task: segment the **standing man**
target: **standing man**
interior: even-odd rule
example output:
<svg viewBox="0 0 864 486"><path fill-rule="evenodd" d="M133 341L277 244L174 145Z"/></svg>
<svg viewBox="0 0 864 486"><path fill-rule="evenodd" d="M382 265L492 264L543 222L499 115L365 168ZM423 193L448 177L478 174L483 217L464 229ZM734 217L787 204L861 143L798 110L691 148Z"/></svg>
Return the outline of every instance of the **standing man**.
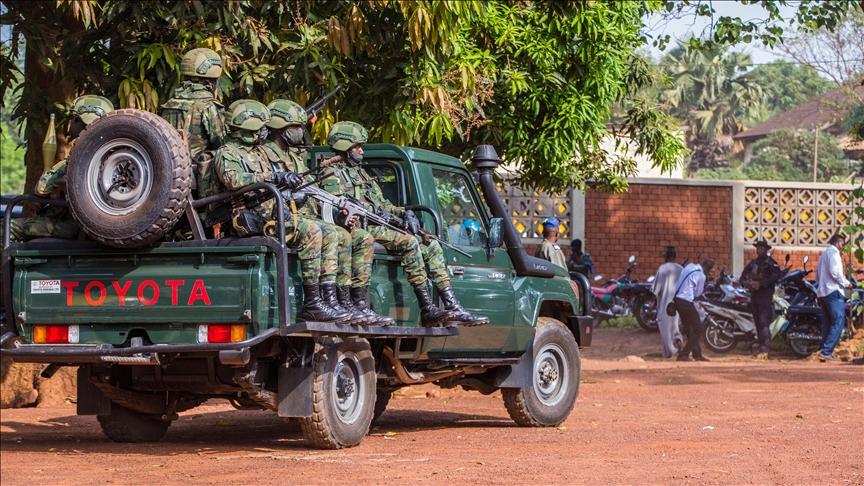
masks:
<svg viewBox="0 0 864 486"><path fill-rule="evenodd" d="M676 247L667 245L664 255L665 263L661 264L656 273L652 290L656 297L658 310L657 314L658 324L661 340L661 351L664 358L672 357L678 350L679 344L682 340L679 325L679 315L669 316L665 310L674 297L676 288L680 278L683 267L675 261L677 256Z"/></svg>
<svg viewBox="0 0 864 486"><path fill-rule="evenodd" d="M355 122L345 121L334 124L328 136L328 144L337 154L338 160L329 167L331 176L321 184L324 189L334 194L351 196L377 212L385 212L399 216L404 220L406 231L413 234L402 233L379 225L369 225L367 231L389 251L402 256L402 263L420 305L422 325L429 327L448 325L476 326L488 323L487 318L469 313L460 304L453 291L444 260L443 250L437 241L421 242L417 235L421 227L419 220L413 211L393 205L384 195L377 182L360 167L364 153L362 145L367 141L368 134L365 128ZM445 308L441 309L433 304L427 285L430 276L444 303ZM368 275L362 275L363 281L362 293L353 299L356 305L360 301L363 307L368 307ZM352 285L352 298L356 289Z"/></svg>
<svg viewBox="0 0 864 486"><path fill-rule="evenodd" d="M393 319L380 315L369 309L355 308L350 297L352 270L359 273L363 269L371 269L374 252L374 239L366 231L359 228L351 232L335 224L327 223L321 219L321 208L314 199L306 198L298 212L301 217L314 221L321 229L324 243L332 240L335 244L322 243L321 269L319 286L322 300L330 307L350 314L349 322L356 325L365 324L389 325L394 323ZM273 172L291 172L302 174L307 172L308 168L304 159L308 150L305 140L307 117L306 111L298 104L290 100L278 99L267 105L272 117L266 125L269 130L268 139L259 147L262 155L269 161ZM306 176L306 182L313 180L312 176Z"/></svg>
<svg viewBox="0 0 864 486"><path fill-rule="evenodd" d="M10 241L24 241L34 238L51 237L65 239L75 239L79 232L79 227L69 213L68 208L56 206L46 206L39 210L38 216L12 219L10 225ZM72 145L83 130L93 122L105 116L114 109L113 104L105 97L94 95L84 95L75 99L72 104L69 136ZM54 165L39 178L34 191L36 195L58 199L65 198L65 189L68 156Z"/></svg>
<svg viewBox="0 0 864 486"><path fill-rule="evenodd" d="M180 70L184 78L182 84L174 90L173 97L162 106L161 116L178 129L183 130L187 133L191 158L195 166L195 173L197 197L201 198L218 193L219 182L212 168L213 155L227 137L222 106L215 99L218 80L223 72L221 57L211 49L197 48L186 52L182 58Z"/></svg>
<svg viewBox="0 0 864 486"><path fill-rule="evenodd" d="M751 292L751 310L757 331L759 346L757 354L757 359L767 359L771 336L770 325L774 318L774 308L773 299L776 282L783 276L783 272L778 265L769 254L770 246L765 239L758 241L755 246L757 255L744 269L742 273L742 284Z"/></svg>
<svg viewBox="0 0 864 486"><path fill-rule="evenodd" d="M707 275L714 266L713 260L707 259L701 265L694 263L689 264L683 268L674 299L675 305L680 316L687 336L687 344L678 352L677 361L710 361L702 355L700 340L703 332L701 315L695 304L696 300L703 295Z"/></svg>
<svg viewBox="0 0 864 486"><path fill-rule="evenodd" d="M571 254L567 263L568 270L572 272L578 272L590 279L594 273L593 266L593 262L589 254L583 252L583 242L579 239L573 239L571 242Z"/></svg>
<svg viewBox="0 0 864 486"><path fill-rule="evenodd" d="M304 182L298 174L291 172L272 173L267 160L261 157L256 147L266 139L267 129L265 125L270 119L270 113L266 106L254 100L238 100L229 107L228 124L233 130L226 142L216 153L214 165L218 179L227 191L233 191L254 183L265 182L283 184L290 188L298 187ZM323 235L321 229L314 221L303 218L289 218L286 222L286 244L297 247L303 283L303 304L298 318L309 321L344 322L349 318L348 314L331 308L320 300L319 281ZM232 223L235 232L241 237L263 233L268 220L273 220L273 200L252 209L239 208L234 211Z"/></svg>
<svg viewBox="0 0 864 486"><path fill-rule="evenodd" d="M552 263L566 269L567 267L565 257L560 247L557 243L559 236L559 220L553 216L546 219L542 224L543 238L543 242L537 249L535 256L551 262Z"/></svg>
<svg viewBox="0 0 864 486"><path fill-rule="evenodd" d="M843 329L845 318L845 302L844 289L853 287L851 283L845 277L842 264L841 251L845 243L843 235L838 233L832 236L827 247L820 257L817 267L816 277L817 281L817 296L823 312L822 325L822 342L819 354L819 361L834 361L833 352L838 343Z"/></svg>

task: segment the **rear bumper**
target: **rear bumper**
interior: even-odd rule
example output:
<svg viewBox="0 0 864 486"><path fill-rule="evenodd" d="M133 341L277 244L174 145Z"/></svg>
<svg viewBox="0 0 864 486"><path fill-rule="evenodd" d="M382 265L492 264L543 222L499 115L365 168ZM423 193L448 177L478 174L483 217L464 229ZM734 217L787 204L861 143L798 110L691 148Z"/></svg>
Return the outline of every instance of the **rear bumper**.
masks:
<svg viewBox="0 0 864 486"><path fill-rule="evenodd" d="M116 347L110 344L86 345L53 345L25 344L16 340L17 336L14 332L6 332L0 339L0 356L7 357L17 362L51 363L60 364L79 364L96 363L134 365L159 365L160 356L176 354L207 353L218 353L220 362L227 365L245 365L249 360L251 348L271 338L279 336L279 328L271 328L256 336L241 342L229 343L204 343L171 345L161 344L130 347ZM324 335L348 335L372 338L405 337L444 337L458 334L458 328L436 327L432 328L396 326L368 326L360 327L340 324L316 322L306 322L289 326L286 336L309 337Z"/></svg>
<svg viewBox="0 0 864 486"><path fill-rule="evenodd" d="M0 349L0 354L17 362L52 363L61 364L82 364L95 363L137 365L159 365L160 355L210 352L219 354L220 361L224 364L236 364L245 357L247 362L250 348L278 334L278 329L273 328L245 341L232 343L212 343L169 345L162 344L131 347L116 347L110 344L86 345L51 345L23 344L15 340L16 336L12 333L7 333L0 340L0 345L5 349ZM8 342L14 343L12 348L6 348Z"/></svg>

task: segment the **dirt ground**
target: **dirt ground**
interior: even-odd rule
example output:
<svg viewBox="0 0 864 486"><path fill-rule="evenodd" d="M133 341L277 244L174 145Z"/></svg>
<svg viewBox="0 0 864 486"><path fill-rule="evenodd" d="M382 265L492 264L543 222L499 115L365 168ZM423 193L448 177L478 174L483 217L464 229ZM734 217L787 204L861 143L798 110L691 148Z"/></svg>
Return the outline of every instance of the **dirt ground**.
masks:
<svg viewBox="0 0 864 486"><path fill-rule="evenodd" d="M379 424L359 447L338 451L323 451L306 448L297 429L281 422L273 413L237 411L219 400L182 414L161 443L141 445L115 444L103 437L94 417L76 417L73 405L3 410L0 431L0 475L4 486L23 484L305 484L369 482L520 484L527 483L655 484L664 483L707 484L864 484L864 366L776 358L758 363L743 353L714 358L710 363L675 363L657 358L657 337L636 329L599 329L593 348L584 351L582 383L576 408L562 427L547 429L519 428L510 420L498 393L489 396L428 386L408 388L394 398Z"/></svg>

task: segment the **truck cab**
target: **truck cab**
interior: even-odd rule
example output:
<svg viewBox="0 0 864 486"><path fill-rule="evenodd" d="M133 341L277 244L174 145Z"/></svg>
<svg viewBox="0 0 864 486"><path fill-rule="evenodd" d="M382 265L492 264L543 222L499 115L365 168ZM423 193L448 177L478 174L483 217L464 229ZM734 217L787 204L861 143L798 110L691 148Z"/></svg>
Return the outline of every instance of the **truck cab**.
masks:
<svg viewBox="0 0 864 486"><path fill-rule="evenodd" d="M297 256L277 237L208 239L198 232L189 241L169 238L142 249L110 248L99 242L44 239L12 244L4 235L2 259L2 354L18 362L48 363L43 374L49 376L61 366L78 366L78 414L95 415L108 438L121 442L159 441L178 414L213 398L225 398L238 408L262 408L299 420L306 439L315 447L336 448L358 445L398 387L427 382L446 387L460 386L487 394L501 389L511 418L523 426L555 426L568 417L578 394L580 367L579 347L590 345L592 320L566 270L527 255L495 189L493 174L497 158L491 146L478 147L473 161L478 173L472 175L460 160L428 150L384 144L366 144L365 167L395 204L416 209L426 228L463 251L444 250L454 289L466 309L490 317L490 325L471 328L426 328L419 325L419 308L397 257L378 249L374 260L371 297L375 311L395 318L397 325L384 327L298 321L296 317L301 289ZM232 193L201 200L188 199L184 213L191 227L199 223L195 210L254 191L272 191L279 206L286 207L281 192L270 184L257 184ZM67 204L25 195L7 205L3 233L7 236L12 211L19 204ZM93 124L97 127L121 118L126 109ZM311 155L313 163L326 149L316 148Z"/></svg>

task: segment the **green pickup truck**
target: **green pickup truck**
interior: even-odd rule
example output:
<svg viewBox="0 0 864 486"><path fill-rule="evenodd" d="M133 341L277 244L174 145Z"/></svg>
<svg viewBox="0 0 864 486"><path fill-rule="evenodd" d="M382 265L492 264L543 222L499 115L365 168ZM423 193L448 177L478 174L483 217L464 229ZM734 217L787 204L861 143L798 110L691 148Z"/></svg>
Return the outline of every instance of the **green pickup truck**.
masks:
<svg viewBox="0 0 864 486"><path fill-rule="evenodd" d="M4 236L2 258L2 355L18 362L49 363L42 375L49 376L62 366L78 366L77 414L95 415L108 438L125 443L160 440L177 414L213 398L223 398L239 409L262 408L299 421L305 438L315 447L336 448L358 445L398 387L426 383L476 390L487 395L501 388L508 413L522 426L554 426L565 420L576 402L580 379L580 347L591 344L590 303L579 297L591 294L569 279L566 270L527 255L496 190L493 174L497 159L491 146L478 147L473 162L477 172L472 175L458 159L426 150L383 144L367 144L366 167L395 204L416 207L425 225L469 255L445 249L454 289L467 310L490 317L490 325L470 328L426 328L419 325L419 308L397 258L378 248L373 268L372 301L375 311L396 319L396 326L379 327L296 321L301 291L298 263L293 252L271 237L207 239L195 210L254 191L271 191L280 207L286 204L275 186L259 183L234 193L196 200L187 195L173 223L193 228L193 239L169 238L134 249L109 247L89 220L72 210L90 240L39 239L13 244ZM128 126L133 116L161 129L159 119L120 109L89 127L82 136L83 145L113 147L74 153L69 166L80 165L81 181L70 171L69 185L98 181L131 158L140 173L153 172L151 183L138 196L144 205L148 198L161 198L159 176L189 162L188 157L159 155L175 141L159 142L158 137L136 138L132 131L110 130L110 124ZM3 224L7 236L12 207L27 203L64 205L68 202L22 195L6 208ZM478 221L482 230L467 237L462 227L466 218ZM137 208L132 203L123 209L130 215ZM132 241L117 230L111 236ZM312 153L313 160L326 149L317 148ZM174 137L163 129L161 138Z"/></svg>

